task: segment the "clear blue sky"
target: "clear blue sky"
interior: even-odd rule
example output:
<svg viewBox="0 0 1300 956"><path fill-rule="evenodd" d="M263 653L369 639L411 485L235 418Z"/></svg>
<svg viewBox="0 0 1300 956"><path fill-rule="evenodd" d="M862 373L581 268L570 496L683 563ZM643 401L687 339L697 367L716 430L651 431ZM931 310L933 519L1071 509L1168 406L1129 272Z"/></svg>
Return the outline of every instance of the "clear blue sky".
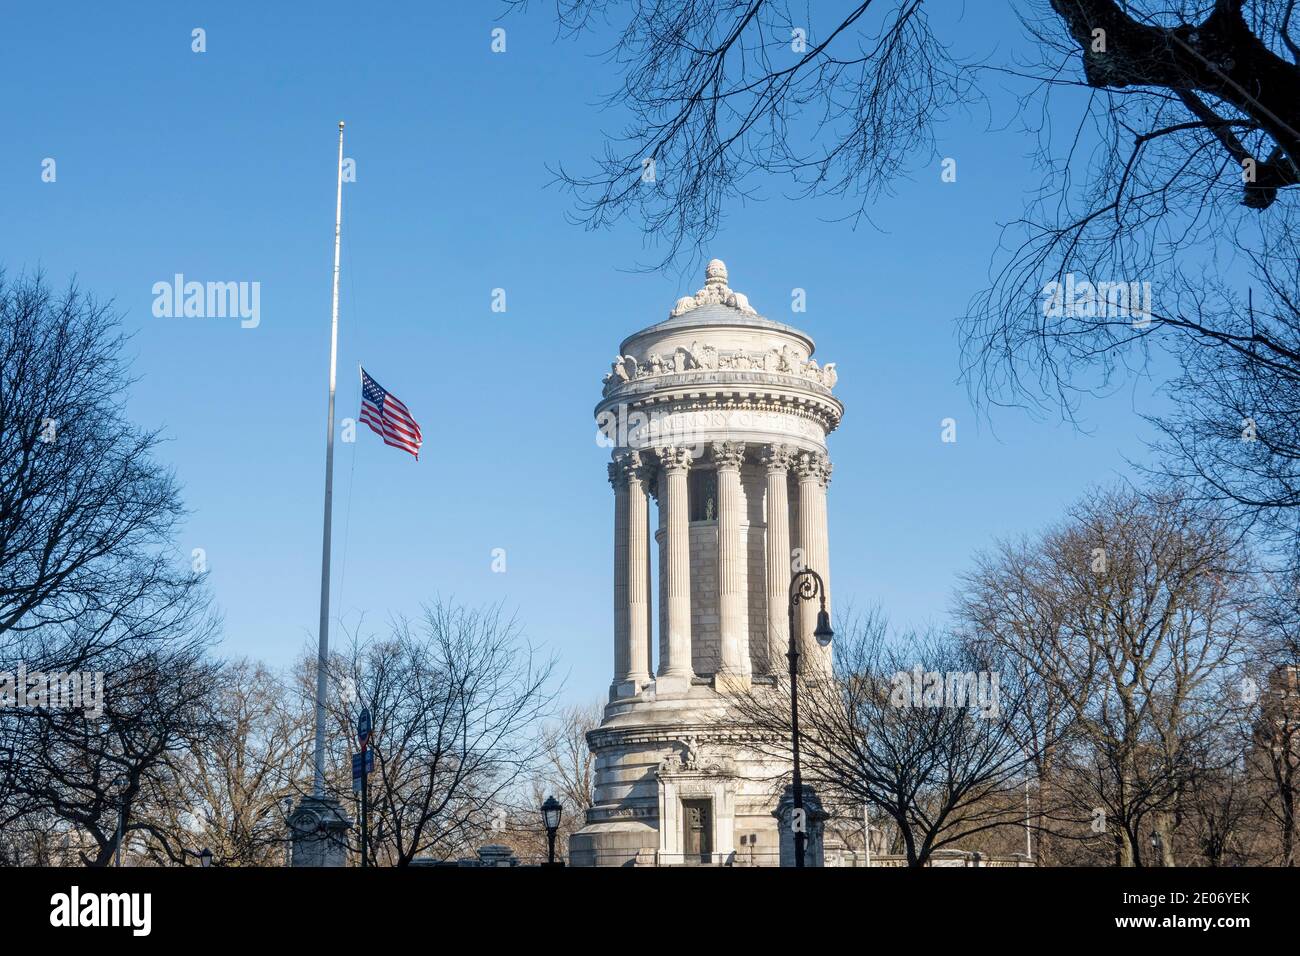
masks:
<svg viewBox="0 0 1300 956"><path fill-rule="evenodd" d="M191 513L180 546L206 549L214 594L226 618L224 652L286 664L315 639L318 592L336 125L343 118L359 179L345 189L339 417L357 413L357 360L412 408L427 437L419 463L362 432L355 446L340 445L336 474L335 608L352 624L363 611L373 625L438 593L470 604L505 600L535 638L561 656L572 700L600 698L611 676L611 496L591 414L608 364L625 334L664 318L677 297L699 288L702 276L630 272L644 257L634 228L591 234L565 222L570 199L548 187L547 162L583 163L621 119L593 105L617 80L598 57L601 41L557 42L546 4L499 24L493 2L468 5L315 3L307 13L268 4L13 5L6 13L0 55L6 98L0 147L0 261L11 273L42 266L56 285L76 274L83 288L115 301L134 337L133 417L169 436L162 456L177 469ZM942 619L957 575L993 537L1041 528L1089 485L1129 473L1123 457L1140 457L1150 386L1086 405L1090 435L1008 410L981 424L959 382L954 319L984 280L1000 222L1014 218L1037 179L1028 158L1034 142L1008 120L1012 100L995 83L989 104L943 126L941 152L958 158L958 182L942 184L937 163L919 170L872 212L879 230L833 222L840 205L788 201L779 182L767 185L768 201L732 209L712 250L759 311L810 331L821 359L838 362L846 419L832 439L831 546L836 601L882 605L899 624ZM261 282L261 326L242 330L236 320L154 318L151 286L180 272L190 279ZM978 5L952 30L959 53L1010 57L1023 31L1007 10ZM958 443L940 443L940 419L958 419ZM791 288L807 289L808 312L790 314ZM507 53L492 54L489 32L507 28ZM491 550L507 549L508 573L491 573ZM191 53L192 28L207 29L207 53ZM507 290L507 313L489 310L494 287ZM57 182L41 182L43 158L57 160Z"/></svg>

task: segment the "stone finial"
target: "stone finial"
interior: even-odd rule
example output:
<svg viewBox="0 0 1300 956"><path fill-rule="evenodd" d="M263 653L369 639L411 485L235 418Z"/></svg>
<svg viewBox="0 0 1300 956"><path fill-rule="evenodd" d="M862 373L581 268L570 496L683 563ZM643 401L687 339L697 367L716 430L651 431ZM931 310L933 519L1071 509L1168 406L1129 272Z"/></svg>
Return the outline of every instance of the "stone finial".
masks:
<svg viewBox="0 0 1300 956"><path fill-rule="evenodd" d="M684 314L704 305L724 305L747 315L757 315L745 296L728 288L728 273L725 263L718 259L713 259L706 265L705 286L692 297L688 296L679 299L670 315L674 317Z"/></svg>

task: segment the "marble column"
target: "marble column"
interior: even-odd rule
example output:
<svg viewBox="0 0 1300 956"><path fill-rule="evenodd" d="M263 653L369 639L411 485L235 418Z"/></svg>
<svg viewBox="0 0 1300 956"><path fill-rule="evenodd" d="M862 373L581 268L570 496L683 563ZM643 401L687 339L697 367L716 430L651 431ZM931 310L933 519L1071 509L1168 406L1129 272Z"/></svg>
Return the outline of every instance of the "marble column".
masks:
<svg viewBox="0 0 1300 956"><path fill-rule="evenodd" d="M649 619L648 590L648 552L647 533L648 511L642 461L639 452L632 451L618 455L610 466L610 479L615 491L614 606L615 637L614 678L610 699L635 695L648 681L647 657Z"/></svg>
<svg viewBox="0 0 1300 956"><path fill-rule="evenodd" d="M736 441L714 442L713 450L718 476L718 592L720 627L720 661L716 684L719 689L742 689L750 684L751 664L748 649L746 575L746 554L741 533L742 493L740 472L745 452L745 443Z"/></svg>
<svg viewBox="0 0 1300 956"><path fill-rule="evenodd" d="M610 690L610 700L616 699L620 694L620 680L629 671L627 614L628 610L627 589L627 485L622 476L622 462L616 459L608 464L608 478L614 492L613 589L613 624L614 636L613 659L613 677Z"/></svg>
<svg viewBox="0 0 1300 956"><path fill-rule="evenodd" d="M660 464L659 485L662 535L660 556L665 584L661 597L662 605L660 643L660 663L656 683L657 696L683 695L689 691L693 677L692 656L689 519L687 477L692 458L690 449L665 447L657 450Z"/></svg>
<svg viewBox="0 0 1300 956"><path fill-rule="evenodd" d="M653 459L643 455L642 478L646 493L646 508L644 560L645 572L644 576L645 634L646 679L651 679L655 673L654 662L654 626L652 618L653 598L653 583L651 579L651 553L653 545L653 533L650 526L650 500L658 501L658 468Z"/></svg>
<svg viewBox="0 0 1300 956"><path fill-rule="evenodd" d="M820 575L826 587L826 610L830 611L830 581L826 490L830 480L831 464L824 452L803 452L798 455L795 465L799 495L798 507L800 544L804 567L812 569ZM820 601L800 602L798 621L800 636L801 673L829 675L831 669L831 649L820 647L813 636Z"/></svg>
<svg viewBox="0 0 1300 956"><path fill-rule="evenodd" d="M787 669L789 587L792 575L788 492L788 471L794 460L793 449L787 445L780 444L767 447L762 460L766 474L766 532L765 565L766 569L768 674L784 674Z"/></svg>

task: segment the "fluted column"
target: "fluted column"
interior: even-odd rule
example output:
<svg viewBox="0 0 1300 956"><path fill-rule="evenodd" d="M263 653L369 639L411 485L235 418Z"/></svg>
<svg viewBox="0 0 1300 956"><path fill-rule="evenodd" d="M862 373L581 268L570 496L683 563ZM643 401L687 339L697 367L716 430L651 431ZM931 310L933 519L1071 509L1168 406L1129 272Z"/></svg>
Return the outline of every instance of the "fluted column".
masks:
<svg viewBox="0 0 1300 956"><path fill-rule="evenodd" d="M792 575L788 495L788 471L794 460L793 450L790 446L779 444L768 447L762 459L766 473L766 536L765 565L766 569L768 674L785 673L788 641L788 595Z"/></svg>
<svg viewBox="0 0 1300 956"><path fill-rule="evenodd" d="M665 447L657 450L660 464L659 482L662 536L660 558L664 571L665 586L661 598L664 607L660 637L660 663L656 684L658 696L687 693L693 676L692 655L689 523L687 474L693 458L689 449Z"/></svg>
<svg viewBox="0 0 1300 956"><path fill-rule="evenodd" d="M803 554L803 566L817 572L825 583L827 609L830 610L830 581L826 490L831 476L831 464L825 453L799 453L795 466L799 487L798 505L800 544ZM829 674L831 670L831 649L819 647L813 635L820 601L800 602L798 623L800 638L801 672Z"/></svg>
<svg viewBox="0 0 1300 956"><path fill-rule="evenodd" d="M718 477L718 591L720 626L720 666L716 683L719 688L739 689L748 685L751 673L751 665L748 649L745 579L745 553L740 528L742 501L740 469L744 459L745 443L736 441L725 441L712 444Z"/></svg>
<svg viewBox="0 0 1300 956"><path fill-rule="evenodd" d="M618 455L610 466L610 479L615 491L614 608L615 629L614 679L610 698L632 696L650 679L647 666L648 640L648 555L647 530L648 513L641 455L633 451Z"/></svg>
<svg viewBox="0 0 1300 956"><path fill-rule="evenodd" d="M627 554L626 550L627 532L627 486L622 477L622 468L620 462L612 461L608 465L608 478L614 492L613 591L613 628L614 634L613 663L613 676L610 693L611 700L618 696L620 678L627 673L629 664L627 640Z"/></svg>
<svg viewBox="0 0 1300 956"><path fill-rule="evenodd" d="M644 560L645 564L644 587L644 603L646 612L645 637L645 651L647 680L653 677L655 671L653 658L654 626L651 614L653 589L650 571L651 567L651 553L654 535L650 527L650 500L658 501L658 465L649 457L643 456L642 478L646 494L646 508Z"/></svg>

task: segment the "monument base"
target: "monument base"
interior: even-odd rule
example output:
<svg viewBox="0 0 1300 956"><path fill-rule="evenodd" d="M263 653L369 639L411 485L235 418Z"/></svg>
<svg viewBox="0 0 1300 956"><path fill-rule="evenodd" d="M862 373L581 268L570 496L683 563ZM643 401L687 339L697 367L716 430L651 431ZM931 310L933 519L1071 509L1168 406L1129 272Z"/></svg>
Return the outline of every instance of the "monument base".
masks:
<svg viewBox="0 0 1300 956"><path fill-rule="evenodd" d="M289 818L289 824L292 834L292 846L291 865L295 867L341 867L346 865L348 852L347 835L353 823L343 810L339 801L329 796L308 795L302 798Z"/></svg>

